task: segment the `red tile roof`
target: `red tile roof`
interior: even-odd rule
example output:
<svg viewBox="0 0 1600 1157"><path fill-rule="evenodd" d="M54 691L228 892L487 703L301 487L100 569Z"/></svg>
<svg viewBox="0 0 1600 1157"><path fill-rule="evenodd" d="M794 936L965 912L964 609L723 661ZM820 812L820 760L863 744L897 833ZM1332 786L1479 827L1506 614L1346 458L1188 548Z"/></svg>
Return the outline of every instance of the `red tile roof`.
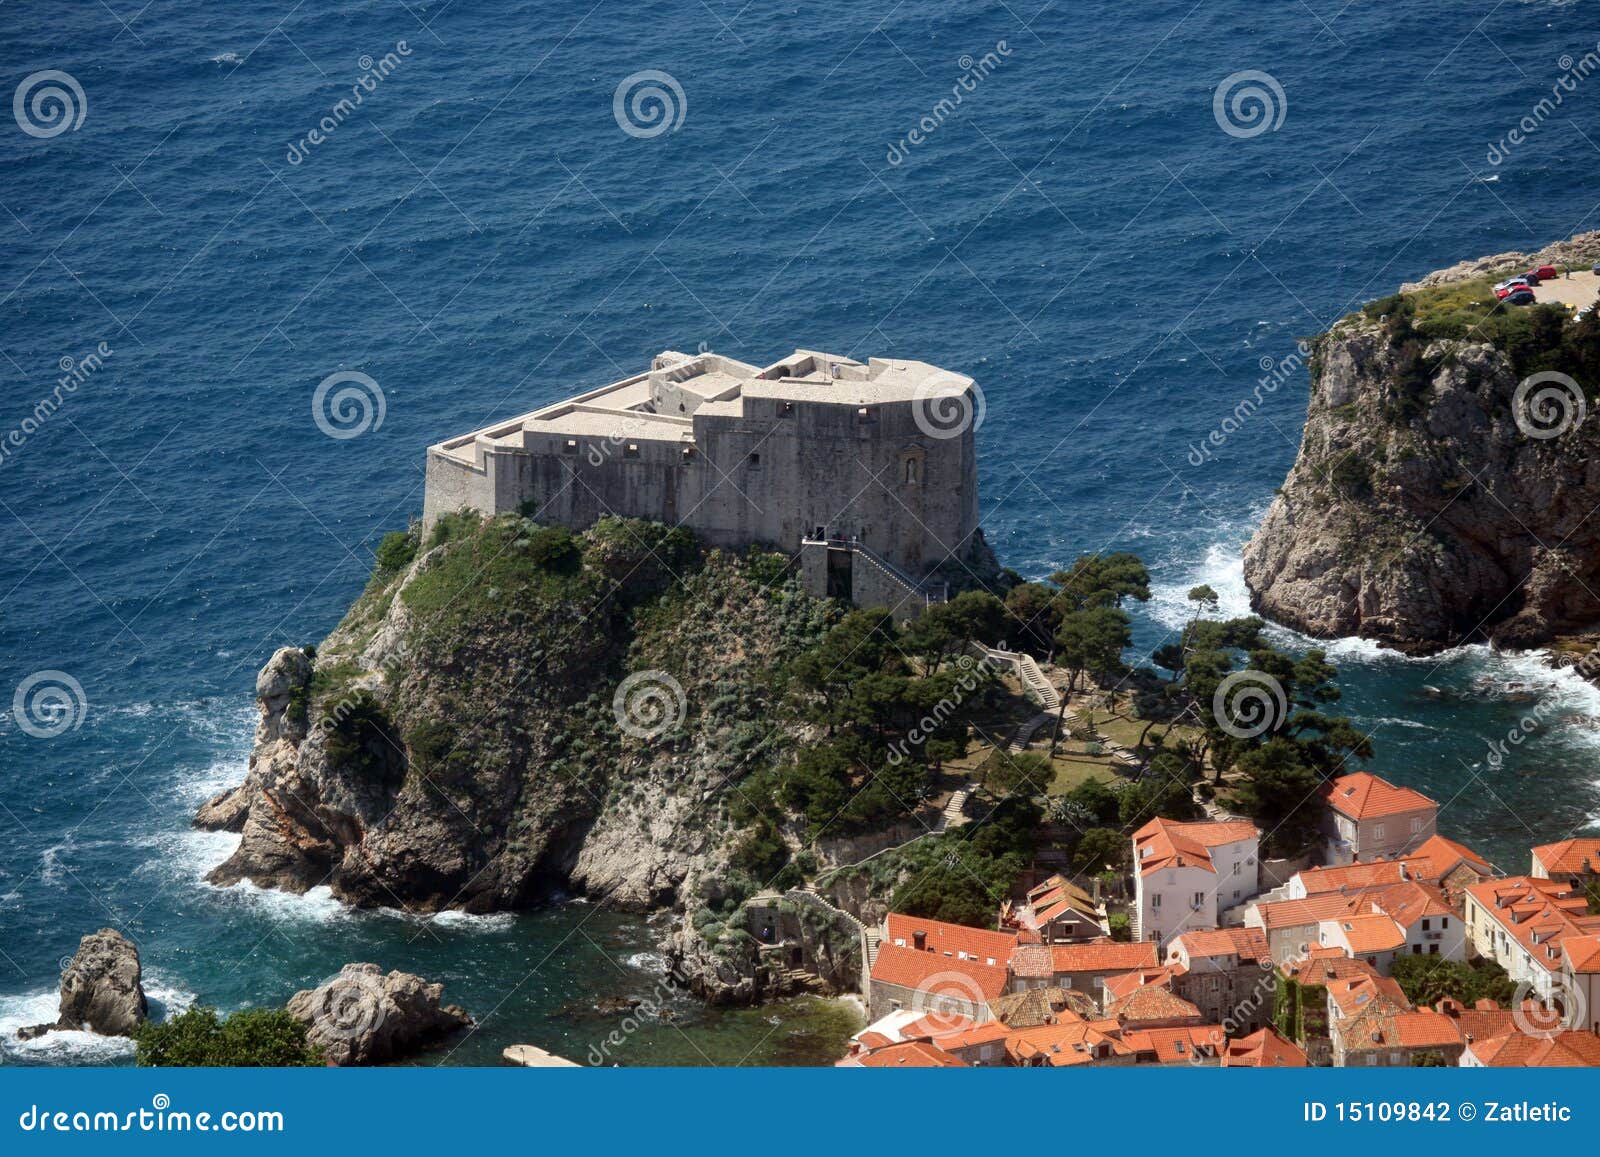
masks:
<svg viewBox="0 0 1600 1157"><path fill-rule="evenodd" d="M1028 1063L1043 1059L1052 1067L1063 1067L1093 1063L1097 1059L1131 1055L1132 1049L1106 1032L1080 1020L1066 1023L1033 1027L1015 1031L1006 1038L1008 1054L1019 1063Z"/></svg>
<svg viewBox="0 0 1600 1157"><path fill-rule="evenodd" d="M936 1037L930 1043L945 1051L952 1051L1004 1040L1013 1031L998 1021L991 1021L981 1024L973 1025L962 1031Z"/></svg>
<svg viewBox="0 0 1600 1157"><path fill-rule="evenodd" d="M1222 1067L1308 1067L1308 1056L1300 1047L1282 1036L1273 1028L1268 1026L1248 1036L1229 1041L1222 1057Z"/></svg>
<svg viewBox="0 0 1600 1157"><path fill-rule="evenodd" d="M1513 1033L1485 1040L1476 1040L1467 1046L1483 1065L1493 1067L1600 1067L1600 1036L1577 1030L1569 1030L1546 1036L1535 1036Z"/></svg>
<svg viewBox="0 0 1600 1157"><path fill-rule="evenodd" d="M1053 966L1056 974L1071 973L1120 972L1156 967L1159 963L1156 943L1152 941L1123 942L1099 941L1086 943L1051 946Z"/></svg>
<svg viewBox="0 0 1600 1157"><path fill-rule="evenodd" d="M1295 900L1271 901L1257 905L1257 912L1268 931L1289 927L1310 925L1346 914L1350 906L1350 898L1338 893L1328 893Z"/></svg>
<svg viewBox="0 0 1600 1157"><path fill-rule="evenodd" d="M1265 933L1259 928L1231 927L1231 928L1189 931L1176 936L1168 947L1168 960L1175 959L1175 949L1180 945L1190 960L1221 956L1236 956L1243 960L1264 960L1270 953Z"/></svg>
<svg viewBox="0 0 1600 1157"><path fill-rule="evenodd" d="M1586 964L1594 958L1589 939L1600 932L1600 916L1588 916L1585 897L1571 885L1561 881L1523 876L1484 881L1465 890L1525 951L1543 969L1552 973L1561 969L1565 949L1570 940Z"/></svg>
<svg viewBox="0 0 1600 1157"><path fill-rule="evenodd" d="M1009 979L1006 968L898 946L885 941L880 947L870 975L874 982L892 984L928 993L930 997L958 1000L974 1004L984 1004L1002 995Z"/></svg>
<svg viewBox="0 0 1600 1157"><path fill-rule="evenodd" d="M1123 1042L1135 1051L1138 1063L1195 1063L1196 1058L1215 1057L1226 1038L1221 1026L1207 1025L1137 1029L1124 1031L1121 1035Z"/></svg>
<svg viewBox="0 0 1600 1157"><path fill-rule="evenodd" d="M1369 973L1359 973L1328 979L1325 983L1329 999L1337 1015L1348 1018L1362 1015L1375 1010L1390 1013L1406 1012L1411 1006L1399 984L1391 978Z"/></svg>
<svg viewBox="0 0 1600 1157"><path fill-rule="evenodd" d="M1108 1017L1125 1026L1133 1026L1153 1022L1191 1019L1198 1020L1201 1015L1197 1006L1159 985L1149 985L1135 990L1126 996L1113 1002L1106 1010Z"/></svg>
<svg viewBox="0 0 1600 1157"><path fill-rule="evenodd" d="M1425 809L1437 810L1436 802L1412 789L1396 786L1369 772L1359 772L1336 778L1322 787L1321 793L1326 802L1336 810L1358 821Z"/></svg>
<svg viewBox="0 0 1600 1157"><path fill-rule="evenodd" d="M1425 841L1405 858L1414 866L1418 879L1436 880L1441 879L1463 863L1482 875L1492 875L1495 869L1491 863L1465 845L1436 834Z"/></svg>
<svg viewBox="0 0 1600 1157"><path fill-rule="evenodd" d="M1405 932L1392 917L1381 914L1348 915L1336 921L1343 936L1353 953L1360 955L1390 951L1404 944L1406 940Z"/></svg>
<svg viewBox="0 0 1600 1157"><path fill-rule="evenodd" d="M1003 966L1017 943L1017 934L1013 931L998 932L896 913L887 916L885 943L914 949L916 932L925 932L926 950L931 953L954 958L968 957L987 964Z"/></svg>
<svg viewBox="0 0 1600 1157"><path fill-rule="evenodd" d="M1117 1001L1144 987L1154 985L1170 989L1174 972L1172 968L1164 966L1152 969L1141 969L1130 972L1105 977L1103 981L1103 998L1107 1001Z"/></svg>
<svg viewBox="0 0 1600 1157"><path fill-rule="evenodd" d="M1532 855L1544 868L1547 874L1564 874L1575 875L1584 871L1586 864L1592 862L1595 869L1600 870L1600 838L1589 838L1579 837L1532 848Z"/></svg>
<svg viewBox="0 0 1600 1157"><path fill-rule="evenodd" d="M969 1067L966 1062L923 1041L908 1041L882 1048L854 1059L862 1067L889 1068Z"/></svg>
<svg viewBox="0 0 1600 1157"><path fill-rule="evenodd" d="M1158 870L1177 867L1196 867L1215 873L1209 849L1261 836L1259 830L1247 821L1181 823L1158 817L1137 830L1133 835L1135 859L1142 876Z"/></svg>

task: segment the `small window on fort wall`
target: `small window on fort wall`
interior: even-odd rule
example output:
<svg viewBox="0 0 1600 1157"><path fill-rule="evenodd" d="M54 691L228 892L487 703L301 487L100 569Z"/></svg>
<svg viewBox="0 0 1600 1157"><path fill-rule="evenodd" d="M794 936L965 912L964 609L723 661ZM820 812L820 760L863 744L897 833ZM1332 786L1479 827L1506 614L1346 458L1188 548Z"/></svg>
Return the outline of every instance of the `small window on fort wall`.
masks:
<svg viewBox="0 0 1600 1157"><path fill-rule="evenodd" d="M752 467L759 467L760 463L760 454L752 452L748 455L747 462Z"/></svg>
<svg viewBox="0 0 1600 1157"><path fill-rule="evenodd" d="M780 414L785 415L793 414L794 404L792 401L785 401L780 404Z"/></svg>
<svg viewBox="0 0 1600 1157"><path fill-rule="evenodd" d="M635 458L640 456L639 447L637 443L627 443L624 452L626 457Z"/></svg>
<svg viewBox="0 0 1600 1157"><path fill-rule="evenodd" d="M858 408L857 413L859 419L865 420L870 418L870 408L865 406Z"/></svg>
<svg viewBox="0 0 1600 1157"><path fill-rule="evenodd" d="M563 449L565 453L576 454L578 450L578 442L574 439L567 439L564 443Z"/></svg>

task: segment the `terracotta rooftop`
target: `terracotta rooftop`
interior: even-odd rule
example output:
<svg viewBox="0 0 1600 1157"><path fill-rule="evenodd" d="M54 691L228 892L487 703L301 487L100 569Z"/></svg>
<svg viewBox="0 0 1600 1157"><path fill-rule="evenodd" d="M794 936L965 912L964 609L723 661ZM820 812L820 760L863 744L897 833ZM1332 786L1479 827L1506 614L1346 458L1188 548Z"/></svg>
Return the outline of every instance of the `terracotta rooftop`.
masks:
<svg viewBox="0 0 1600 1157"><path fill-rule="evenodd" d="M1592 961L1599 970L1591 939L1600 932L1600 916L1588 916L1586 898L1572 886L1560 881L1524 876L1485 881L1465 889L1466 893L1482 906L1540 967L1550 972L1560 971L1569 942L1586 966L1573 971L1592 971L1588 966Z"/></svg>
<svg viewBox="0 0 1600 1157"><path fill-rule="evenodd" d="M1168 960L1175 959L1175 951L1180 945L1190 960L1221 956L1236 956L1245 960L1262 960L1268 956L1269 950L1265 935L1260 928L1232 927L1233 928L1188 931L1175 937L1168 947Z"/></svg>
<svg viewBox="0 0 1600 1157"><path fill-rule="evenodd" d="M1269 1025L1246 1037L1229 1041L1222 1055L1222 1067L1308 1067L1307 1054L1297 1045L1283 1037Z"/></svg>
<svg viewBox="0 0 1600 1157"><path fill-rule="evenodd" d="M1152 941L1118 942L1106 941L1050 946L1054 969L1057 974L1066 973L1116 972L1155 967L1159 964L1156 942Z"/></svg>
<svg viewBox="0 0 1600 1157"><path fill-rule="evenodd" d="M994 966L1004 966L1017 942L1016 932L998 932L896 913L887 916L884 942L908 948L914 948L917 932L925 933L926 952L954 958L968 958Z"/></svg>
<svg viewBox="0 0 1600 1157"><path fill-rule="evenodd" d="M1160 1021L1190 1019L1199 1019L1201 1015L1197 1006L1171 992L1168 988L1156 984L1139 988L1110 1004L1106 1011L1108 1017L1125 1026Z"/></svg>
<svg viewBox="0 0 1600 1157"><path fill-rule="evenodd" d="M1359 772L1336 778L1322 787L1321 792L1326 802L1336 810L1358 821L1426 809L1437 810L1436 802L1412 789L1396 786L1369 772Z"/></svg>
<svg viewBox="0 0 1600 1157"><path fill-rule="evenodd" d="M1040 1026L1014 1031L1006 1040L1007 1051L1012 1058L1020 1063L1033 1063L1043 1058L1051 1067L1065 1067L1089 1064L1095 1061L1131 1054L1132 1049L1106 1032L1079 1019L1069 1023Z"/></svg>
<svg viewBox="0 0 1600 1157"><path fill-rule="evenodd" d="M1485 1040L1476 1040L1468 1046L1481 1064L1491 1067L1600 1067L1600 1036L1583 1031L1569 1030L1546 1036L1531 1036L1516 1032Z"/></svg>
<svg viewBox="0 0 1600 1157"><path fill-rule="evenodd" d="M1002 966L992 966L972 960L961 960L935 953L915 950L884 941L880 947L870 975L874 982L893 984L928 993L933 996L972 1002L993 1000L1004 992L1008 981L1007 970Z"/></svg>
<svg viewBox="0 0 1600 1157"><path fill-rule="evenodd" d="M1126 1030L1121 1034L1123 1042L1134 1050L1138 1062L1163 1064L1196 1063L1196 1058L1216 1057L1225 1041L1225 1036L1220 1026L1208 1025L1191 1026Z"/></svg>
<svg viewBox="0 0 1600 1157"><path fill-rule="evenodd" d="M1532 848L1532 855L1544 868L1547 874L1562 874L1575 875L1584 871L1586 864L1592 862L1595 869L1600 870L1600 838L1579 837Z"/></svg>
<svg viewBox="0 0 1600 1157"><path fill-rule="evenodd" d="M968 1067L966 1062L923 1041L907 1041L876 1050L854 1059L854 1063L862 1067L883 1068L909 1068Z"/></svg>
<svg viewBox="0 0 1600 1157"><path fill-rule="evenodd" d="M990 1009L998 1020L1014 1028L1032 1027L1062 1020L1090 1019L1099 1017L1099 1011L1094 1001L1088 994L1076 989L1057 987L1030 988L1022 992L1007 994L991 1002Z"/></svg>
<svg viewBox="0 0 1600 1157"><path fill-rule="evenodd" d="M1243 821L1181 823L1158 817L1137 830L1133 837L1135 856L1141 875L1147 875L1158 870L1177 867L1196 867L1215 873L1210 852L1212 848L1259 837L1259 830L1251 823Z"/></svg>

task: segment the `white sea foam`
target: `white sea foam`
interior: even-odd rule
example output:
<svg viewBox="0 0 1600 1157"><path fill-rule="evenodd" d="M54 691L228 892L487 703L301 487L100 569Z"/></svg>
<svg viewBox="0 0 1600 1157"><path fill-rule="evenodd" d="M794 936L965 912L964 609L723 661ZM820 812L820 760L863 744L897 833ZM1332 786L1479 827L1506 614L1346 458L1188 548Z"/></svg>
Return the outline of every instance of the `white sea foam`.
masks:
<svg viewBox="0 0 1600 1157"><path fill-rule="evenodd" d="M667 960L662 954L650 951L640 951L627 956L624 961L628 966L654 975L664 974L667 969Z"/></svg>
<svg viewBox="0 0 1600 1157"><path fill-rule="evenodd" d="M1600 717L1600 690L1571 670L1551 668L1548 651L1499 652L1485 644L1467 644L1426 656L1411 656L1383 647L1374 641L1354 636L1322 641L1273 623L1267 633L1275 642L1295 650L1321 647L1336 666L1364 665L1420 668L1426 682L1428 672L1453 673L1470 681L1483 680L1491 686L1484 697L1493 699L1495 686L1518 683L1527 685L1545 706L1541 714L1551 733L1559 733L1565 741L1600 748L1600 730L1583 721ZM1179 629L1194 616L1194 605L1185 597L1193 586L1209 584L1219 595L1219 616L1226 618L1249 614L1249 594L1243 578L1241 547L1231 538L1210 545L1192 574L1183 581L1153 586L1149 613L1161 624ZM1386 717L1375 722L1410 727L1425 726L1413 720Z"/></svg>
<svg viewBox="0 0 1600 1157"><path fill-rule="evenodd" d="M79 1065L108 1064L126 1059L133 1054L133 1041L123 1037L108 1037L81 1031L55 1031L29 1041L18 1040L17 1033L22 1027L53 1022L59 1014L59 990L48 990L0 997L0 1051L21 1054L34 1061ZM191 1007L196 998L194 993L171 984L158 972L146 970L144 981L151 1020L162 1021Z"/></svg>
<svg viewBox="0 0 1600 1157"><path fill-rule="evenodd" d="M510 927L515 919L514 914L505 912L485 914L477 914L454 910L448 910L422 916L395 909L379 909L380 914L403 918L409 921L418 921L457 931L491 932L504 930Z"/></svg>

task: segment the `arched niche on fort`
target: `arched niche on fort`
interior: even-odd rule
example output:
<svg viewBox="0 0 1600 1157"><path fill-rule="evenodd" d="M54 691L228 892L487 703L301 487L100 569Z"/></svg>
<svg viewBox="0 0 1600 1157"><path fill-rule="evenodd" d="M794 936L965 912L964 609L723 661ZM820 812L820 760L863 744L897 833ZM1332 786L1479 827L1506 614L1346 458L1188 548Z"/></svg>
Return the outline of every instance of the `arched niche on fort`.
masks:
<svg viewBox="0 0 1600 1157"><path fill-rule="evenodd" d="M911 446L901 450L899 455L897 479L901 487L920 487L925 480L926 455L923 447Z"/></svg>

